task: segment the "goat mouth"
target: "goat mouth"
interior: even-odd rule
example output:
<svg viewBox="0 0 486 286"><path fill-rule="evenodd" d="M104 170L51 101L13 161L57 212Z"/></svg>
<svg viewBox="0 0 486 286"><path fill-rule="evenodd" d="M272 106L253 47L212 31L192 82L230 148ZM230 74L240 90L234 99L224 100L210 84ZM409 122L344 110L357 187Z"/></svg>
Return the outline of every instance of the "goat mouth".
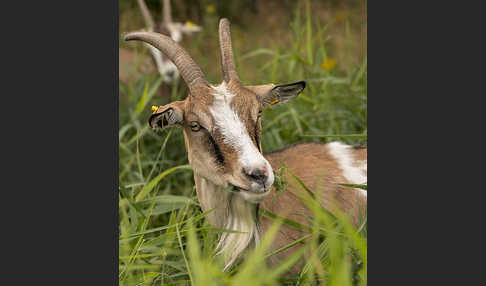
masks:
<svg viewBox="0 0 486 286"><path fill-rule="evenodd" d="M262 194L267 193L270 189L271 188L263 189L261 190L263 191L254 191L237 186L232 184L228 184L228 186L224 188L226 189L224 190L237 193L241 192L245 192L258 195L258 194Z"/></svg>
<svg viewBox="0 0 486 286"><path fill-rule="evenodd" d="M232 184L227 184L229 185L225 187L224 190L230 192L235 192L235 193L243 191L249 191L245 189Z"/></svg>

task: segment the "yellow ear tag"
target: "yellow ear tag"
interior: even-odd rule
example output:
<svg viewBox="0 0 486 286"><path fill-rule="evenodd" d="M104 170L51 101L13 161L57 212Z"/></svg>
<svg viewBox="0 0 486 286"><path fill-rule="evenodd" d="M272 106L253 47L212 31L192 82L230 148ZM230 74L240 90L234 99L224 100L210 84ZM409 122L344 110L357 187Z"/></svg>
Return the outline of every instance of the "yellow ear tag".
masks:
<svg viewBox="0 0 486 286"><path fill-rule="evenodd" d="M197 26L193 23L189 21L188 20L185 24L185 26L190 28L191 27L195 27Z"/></svg>
<svg viewBox="0 0 486 286"><path fill-rule="evenodd" d="M151 109L154 114L158 109L158 107L156 106L152 106Z"/></svg>
<svg viewBox="0 0 486 286"><path fill-rule="evenodd" d="M278 97L277 99L276 97L271 103L272 105L278 103L279 101Z"/></svg>

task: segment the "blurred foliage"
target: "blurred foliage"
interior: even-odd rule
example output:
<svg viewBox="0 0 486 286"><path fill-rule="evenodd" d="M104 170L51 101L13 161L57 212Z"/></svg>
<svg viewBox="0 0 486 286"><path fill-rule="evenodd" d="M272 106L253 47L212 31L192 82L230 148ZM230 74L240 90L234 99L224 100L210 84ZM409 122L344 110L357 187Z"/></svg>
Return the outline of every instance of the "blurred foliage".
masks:
<svg viewBox="0 0 486 286"><path fill-rule="evenodd" d="M366 243L366 215L361 228L355 230L344 217L333 217L321 209L312 206L314 226L309 233L310 241L305 243L305 248L312 250L313 256L307 258L306 266L298 277L284 277L285 269L299 257L292 257L276 269L269 269L264 265L265 243L249 259L252 263L244 263L229 273L223 273L220 262L212 253L218 232L207 223L199 207L181 130L171 129L156 133L149 129L147 121L151 113L150 107L185 98L188 88L182 83L177 83L171 88L166 87L157 73L139 73L133 81L120 83L119 128L120 242L120 285L278 285L288 283L292 285L317 285L313 278L324 280L326 285L366 285L367 250ZM217 35L218 20L222 16L228 17L232 23L232 36L239 75L245 84L284 83L307 80L307 87L299 97L289 103L265 110L262 118L263 132L262 144L264 151L271 151L299 141L327 142L337 140L351 144L366 143L367 123L367 90L366 19L363 15L363 1L256 1L256 11L252 10L250 1L187 1L173 1L174 20L182 22L189 20L204 27L202 32L185 39L181 43L206 73L210 82L218 84L221 80L219 47ZM142 28L142 23L136 1L120 0L120 32ZM120 43L120 47L144 54L148 52L140 43ZM158 1L147 0L149 8L160 18L160 5Z"/></svg>
<svg viewBox="0 0 486 286"><path fill-rule="evenodd" d="M326 50L339 64L339 70L347 73L352 72L354 66L360 65L366 57L367 28L366 9L366 4L364 0L264 0L242 0L238 1L214 0L172 0L173 20L184 23L190 21L204 27L204 31L184 40L185 46L201 66L206 64L202 60L219 61L217 33L218 22L220 18L225 17L229 18L232 24L233 41L235 50L241 54L263 47L270 48L278 47L283 48L290 47L293 43L294 38L290 34L290 24L293 20L297 11L304 11L307 2L313 8L309 11L313 26L321 26L325 31L323 40L326 44ZM120 32L123 33L139 29L144 26L136 0L120 0ZM145 0L156 21L160 21L162 12L160 0ZM211 72L214 65L205 65ZM121 41L123 47L131 46ZM199 50L203 50L206 54L198 54Z"/></svg>

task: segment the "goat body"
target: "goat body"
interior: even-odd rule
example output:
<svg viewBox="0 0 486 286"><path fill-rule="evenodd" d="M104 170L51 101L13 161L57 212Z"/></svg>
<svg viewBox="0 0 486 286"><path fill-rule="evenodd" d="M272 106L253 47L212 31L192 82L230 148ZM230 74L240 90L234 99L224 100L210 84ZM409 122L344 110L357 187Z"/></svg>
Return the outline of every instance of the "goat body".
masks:
<svg viewBox="0 0 486 286"><path fill-rule="evenodd" d="M361 184L366 183L367 171L367 149L362 147L354 147L345 145L339 142L333 142L328 144L310 143L303 143L291 145L283 149L265 154L265 158L269 161L273 169L277 170L283 166L302 181L306 186L320 196L323 207L333 212L333 203L343 211L350 215L352 221L357 227L361 220L360 215L365 213L367 196L364 190L345 187L339 184ZM227 269L247 250L259 242L274 221L261 215L261 211L257 213L257 207L282 217L290 219L304 225L310 225L305 216L312 216L312 213L301 199L305 197L309 198L306 192L296 181L290 180L285 190L280 192L273 187L268 196L259 205L249 202L234 194L230 193L195 174L196 187L202 210L206 211L215 208L208 216L210 223L216 227L229 229L246 233L224 233L221 237L217 250L225 256ZM271 251L279 249L308 234L283 224L272 242ZM295 245L270 259L271 264L283 259L298 249L300 245ZM295 273L299 272L303 262L299 262L291 271ZM287 171L284 175L288 180L290 176Z"/></svg>
<svg viewBox="0 0 486 286"><path fill-rule="evenodd" d="M363 147L354 147L345 145L339 142L326 143L328 144L306 143L289 146L282 150L269 153L265 156L275 171L283 166L296 176L311 190L317 195L320 195L320 200L323 207L333 213L334 202L341 211L349 215L355 226L359 226L366 209L367 195L364 190L346 187L340 184L362 184L367 182L367 149ZM312 213L301 199L303 197L309 198L304 189L295 181L291 179L287 172L288 187L285 191L280 192L273 190L260 207L281 217L288 218L301 224L310 226L306 216L312 216ZM282 224L272 244L271 251L281 248L308 234ZM299 248L299 244L277 254L276 258L270 258L270 263L274 264L278 261L286 258ZM261 231L263 235L274 221L265 217L260 217ZM296 273L300 272L302 261L293 268L291 272Z"/></svg>

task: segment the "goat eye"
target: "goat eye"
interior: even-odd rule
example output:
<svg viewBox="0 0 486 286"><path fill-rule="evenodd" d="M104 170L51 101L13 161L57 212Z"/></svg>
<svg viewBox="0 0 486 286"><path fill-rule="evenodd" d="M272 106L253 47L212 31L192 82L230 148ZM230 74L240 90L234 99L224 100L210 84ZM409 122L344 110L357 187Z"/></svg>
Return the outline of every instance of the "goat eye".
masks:
<svg viewBox="0 0 486 286"><path fill-rule="evenodd" d="M192 123L191 121L191 130L195 132L199 131L201 128L200 124L197 122L193 121Z"/></svg>

